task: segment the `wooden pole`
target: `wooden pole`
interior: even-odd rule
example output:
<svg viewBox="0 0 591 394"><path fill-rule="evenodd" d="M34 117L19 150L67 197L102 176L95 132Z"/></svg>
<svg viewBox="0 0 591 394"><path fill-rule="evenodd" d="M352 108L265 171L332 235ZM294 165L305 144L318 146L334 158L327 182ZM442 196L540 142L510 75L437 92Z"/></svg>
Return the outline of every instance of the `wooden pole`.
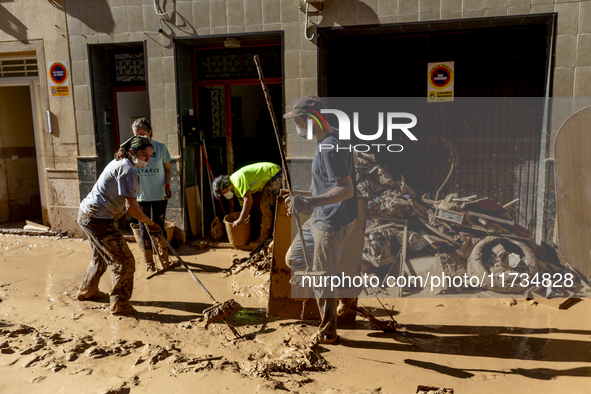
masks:
<svg viewBox="0 0 591 394"><path fill-rule="evenodd" d="M258 55L255 55L253 59L256 65L268 109L270 113L281 157L282 165L289 192L292 197L294 197L291 183L291 179L280 135L277 122L268 89L264 79L263 73ZM299 216L296 212L295 217L296 223L300 237L301 244L303 249L304 258L307 269L307 271L311 268L308 257L306 245Z"/></svg>
<svg viewBox="0 0 591 394"><path fill-rule="evenodd" d="M406 257L408 238L408 222L409 221L405 220L405 224L403 236L403 240L401 257L400 261L399 276L400 278L403 274L403 267L406 261ZM402 287L400 286L398 290L398 297L401 298L402 296Z"/></svg>

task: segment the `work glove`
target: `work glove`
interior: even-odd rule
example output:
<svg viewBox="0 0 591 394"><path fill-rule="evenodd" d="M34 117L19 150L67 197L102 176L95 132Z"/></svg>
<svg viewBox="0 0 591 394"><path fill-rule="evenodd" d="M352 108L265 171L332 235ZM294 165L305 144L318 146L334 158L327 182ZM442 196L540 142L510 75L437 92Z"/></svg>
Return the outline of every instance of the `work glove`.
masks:
<svg viewBox="0 0 591 394"><path fill-rule="evenodd" d="M156 223L154 222L152 226L148 226L150 235L154 237L158 238L158 236L162 235L163 231L160 226Z"/></svg>
<svg viewBox="0 0 591 394"><path fill-rule="evenodd" d="M167 199L167 200L171 198L172 197L172 193L170 189L170 184L166 184L165 187L165 191L166 195L165 199Z"/></svg>
<svg viewBox="0 0 591 394"><path fill-rule="evenodd" d="M287 210L287 215L290 217L295 214L301 214L308 215L312 214L313 210L312 202L307 198L299 196L290 196L286 198L285 203Z"/></svg>

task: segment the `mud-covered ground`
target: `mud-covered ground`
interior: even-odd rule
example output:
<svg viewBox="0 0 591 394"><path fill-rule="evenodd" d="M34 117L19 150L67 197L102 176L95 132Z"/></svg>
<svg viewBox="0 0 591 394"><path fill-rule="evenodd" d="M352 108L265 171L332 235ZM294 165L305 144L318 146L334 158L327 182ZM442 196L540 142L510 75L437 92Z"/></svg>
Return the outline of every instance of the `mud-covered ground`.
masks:
<svg viewBox="0 0 591 394"><path fill-rule="evenodd" d="M246 309L234 318L242 337L238 339L222 324L205 329L198 321L202 310L210 305L208 298L182 267L148 279L135 244L129 244L138 259L132 303L140 313L134 318L109 316L107 294L91 301L80 302L73 298L91 256L90 244L80 240L0 234L0 393L247 393L281 391L305 393L415 393L418 385L450 387L459 393L587 393L591 384L591 301L585 300L564 311L520 299L384 299L385 307L394 309L396 320L404 326L404 333L386 334L377 331L360 317L354 326L340 328L341 345L309 348L309 339L315 328L312 323L289 320L267 320L265 316L267 275L256 276L248 270L227 278L224 270L230 267L234 256L245 257L247 252L231 250L196 250L186 246L178 249L184 259L218 300L236 299ZM110 287L110 270L102 279L100 290L107 293ZM371 307L380 307L378 301L366 299L359 303ZM385 319L386 312L378 308L376 313Z"/></svg>

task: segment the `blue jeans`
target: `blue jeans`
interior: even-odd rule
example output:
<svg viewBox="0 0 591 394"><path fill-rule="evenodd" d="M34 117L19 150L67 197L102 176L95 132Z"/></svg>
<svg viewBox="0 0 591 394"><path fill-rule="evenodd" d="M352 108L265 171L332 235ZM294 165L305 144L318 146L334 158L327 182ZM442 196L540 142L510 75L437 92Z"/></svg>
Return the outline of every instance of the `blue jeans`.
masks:
<svg viewBox="0 0 591 394"><path fill-rule="evenodd" d="M343 246L347 238L354 228L352 224L337 230L326 231L315 226L308 221L302 226L302 230L311 271L326 271L327 276L337 275L339 262ZM319 331L329 337L335 337L337 326L337 316L336 312L338 299L337 291L332 291L330 285L326 287L313 288L321 316ZM286 255L286 264L291 268L292 272L307 270L299 234L294 239Z"/></svg>

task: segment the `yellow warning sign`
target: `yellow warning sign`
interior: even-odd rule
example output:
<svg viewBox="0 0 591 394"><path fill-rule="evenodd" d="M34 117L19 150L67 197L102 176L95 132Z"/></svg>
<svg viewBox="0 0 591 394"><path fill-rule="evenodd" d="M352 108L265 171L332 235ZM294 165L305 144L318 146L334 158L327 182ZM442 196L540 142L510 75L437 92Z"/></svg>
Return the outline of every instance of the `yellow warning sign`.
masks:
<svg viewBox="0 0 591 394"><path fill-rule="evenodd" d="M69 86L52 86L51 89L51 95L52 97L61 96L69 96Z"/></svg>

